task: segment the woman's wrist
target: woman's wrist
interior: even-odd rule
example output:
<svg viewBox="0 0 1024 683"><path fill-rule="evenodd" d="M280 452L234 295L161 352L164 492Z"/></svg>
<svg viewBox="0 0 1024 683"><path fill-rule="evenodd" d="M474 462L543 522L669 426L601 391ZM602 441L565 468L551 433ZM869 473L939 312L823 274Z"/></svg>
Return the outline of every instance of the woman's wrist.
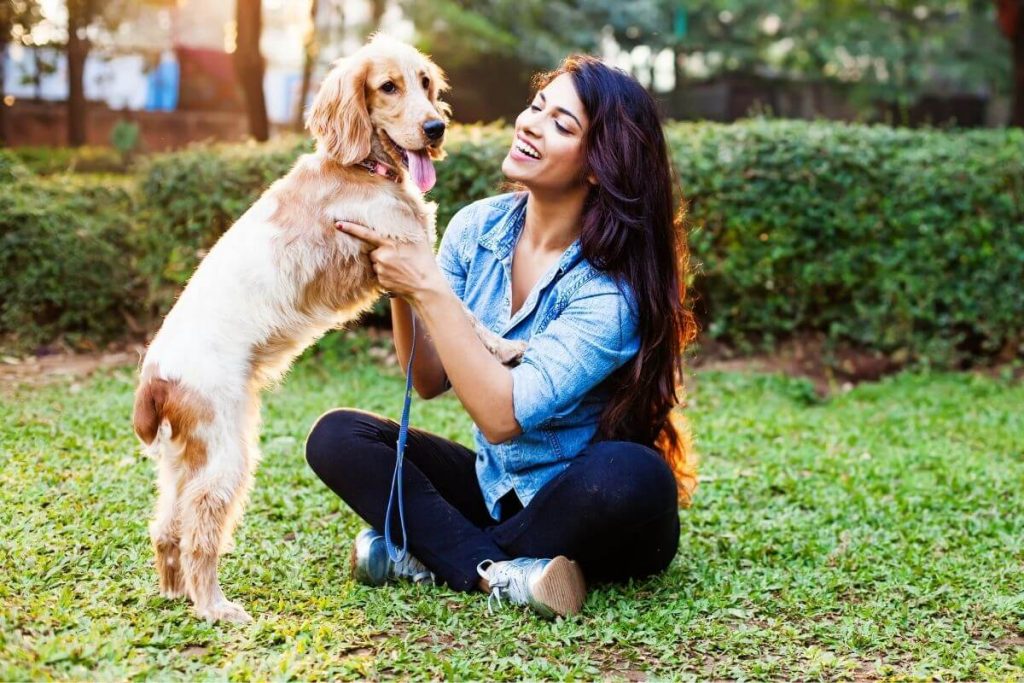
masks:
<svg viewBox="0 0 1024 683"><path fill-rule="evenodd" d="M426 307L452 294L450 287L439 271L436 276L429 279L409 297L409 304L419 313Z"/></svg>

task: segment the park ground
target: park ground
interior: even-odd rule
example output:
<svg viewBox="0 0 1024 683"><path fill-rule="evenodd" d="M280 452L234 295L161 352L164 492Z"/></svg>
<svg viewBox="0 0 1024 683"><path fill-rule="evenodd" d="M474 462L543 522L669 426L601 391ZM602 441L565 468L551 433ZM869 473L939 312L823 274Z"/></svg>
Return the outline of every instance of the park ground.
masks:
<svg viewBox="0 0 1024 683"><path fill-rule="evenodd" d="M360 331L305 357L264 403L263 461L235 551L222 562L224 588L257 618L252 625L207 624L192 617L186 604L158 596L146 528L155 494L152 463L141 457L130 424L134 371L131 353L49 373L5 371L0 399L0 679L343 679L347 678L564 679L1021 679L1024 669L1024 385L1011 373L939 373L910 370L875 382L832 386L825 392L806 378L709 365L691 374L689 413L702 455L702 481L692 508L681 511L681 550L667 573L629 586L594 586L581 616L549 622L508 606L490 615L482 594L460 594L441 587L407 586L370 590L349 578L347 557L360 521L314 477L303 459L303 439L317 415L340 404L396 416L401 406L402 379L384 340ZM454 397L414 402L412 424L469 443L470 423Z"/></svg>

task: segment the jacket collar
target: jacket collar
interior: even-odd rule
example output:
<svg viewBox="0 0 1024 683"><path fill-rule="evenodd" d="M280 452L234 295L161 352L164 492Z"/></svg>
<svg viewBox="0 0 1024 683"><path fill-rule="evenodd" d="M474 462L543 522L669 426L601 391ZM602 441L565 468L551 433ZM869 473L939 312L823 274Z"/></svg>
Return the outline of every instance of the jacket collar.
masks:
<svg viewBox="0 0 1024 683"><path fill-rule="evenodd" d="M499 220L479 237L478 242L481 246L493 252L496 258L506 263L511 260L511 255L525 222L526 209L528 192L519 192L511 196ZM582 257L581 241L578 237L563 253L558 262L557 272L561 274L566 272L576 264Z"/></svg>

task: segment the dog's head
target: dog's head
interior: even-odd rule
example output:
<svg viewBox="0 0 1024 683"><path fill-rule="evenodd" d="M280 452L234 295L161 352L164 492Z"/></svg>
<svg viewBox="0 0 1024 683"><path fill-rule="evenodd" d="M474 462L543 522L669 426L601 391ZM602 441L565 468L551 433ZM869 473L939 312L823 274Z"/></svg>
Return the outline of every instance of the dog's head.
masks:
<svg viewBox="0 0 1024 683"><path fill-rule="evenodd" d="M413 47L383 35L377 35L353 55L335 62L319 88L307 118L307 127L322 150L344 165L354 164L370 156L373 136L377 136L395 164L405 166L421 190L425 191L433 184L434 174L431 160L444 158L443 146L446 123L450 112L448 105L439 100L439 94L448 88L443 71L428 58Z"/></svg>

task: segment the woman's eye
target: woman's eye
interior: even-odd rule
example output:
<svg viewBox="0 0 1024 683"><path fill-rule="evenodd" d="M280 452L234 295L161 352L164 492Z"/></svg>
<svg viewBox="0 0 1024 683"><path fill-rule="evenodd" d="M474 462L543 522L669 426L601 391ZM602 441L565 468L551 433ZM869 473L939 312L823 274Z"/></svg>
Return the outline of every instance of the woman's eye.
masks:
<svg viewBox="0 0 1024 683"><path fill-rule="evenodd" d="M540 111L540 107L534 104L530 104L528 108L532 111Z"/></svg>
<svg viewBox="0 0 1024 683"><path fill-rule="evenodd" d="M429 90L429 87L430 83L429 78L425 77L422 80L422 86L424 90Z"/></svg>
<svg viewBox="0 0 1024 683"><path fill-rule="evenodd" d="M380 90L387 94L394 93L397 89L394 83L389 80L380 86Z"/></svg>
<svg viewBox="0 0 1024 683"><path fill-rule="evenodd" d="M562 133L564 134L568 134L571 132L566 128L564 127L556 121L555 124L556 128Z"/></svg>

